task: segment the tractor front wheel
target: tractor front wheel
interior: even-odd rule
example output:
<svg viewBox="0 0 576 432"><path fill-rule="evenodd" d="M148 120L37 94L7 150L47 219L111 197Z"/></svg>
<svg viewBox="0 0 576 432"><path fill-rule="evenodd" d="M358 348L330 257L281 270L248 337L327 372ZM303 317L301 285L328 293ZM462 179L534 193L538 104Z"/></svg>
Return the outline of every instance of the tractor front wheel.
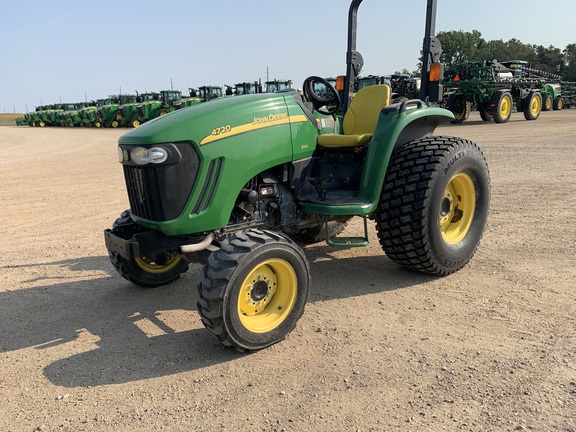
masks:
<svg viewBox="0 0 576 432"><path fill-rule="evenodd" d="M140 125L140 121L138 120L134 120L130 122L130 125L135 128L139 126Z"/></svg>
<svg viewBox="0 0 576 432"><path fill-rule="evenodd" d="M550 111L553 107L553 99L551 95L547 93L543 93L545 94L542 94L542 111Z"/></svg>
<svg viewBox="0 0 576 432"><path fill-rule="evenodd" d="M411 141L394 154L388 168L376 216L376 227L381 246L388 257L394 262L425 274L446 275L456 272L467 264L473 256L480 242L487 219L490 197L490 183L488 167L483 153L475 143L460 138L448 137L433 137Z"/></svg>
<svg viewBox="0 0 576 432"><path fill-rule="evenodd" d="M109 251L109 257L112 264L120 275L127 280L139 286L146 288L152 288L168 284L180 278L180 275L188 270L189 263L181 254L165 252L154 257L141 256L131 260L126 259L116 252ZM113 231L121 232L129 236L138 227L131 220L129 211L127 210L113 223Z"/></svg>
<svg viewBox="0 0 576 432"><path fill-rule="evenodd" d="M279 234L253 229L227 236L220 242L221 248L211 254L203 273L203 277L198 287L200 299L197 304L200 316L206 328L218 338L224 345L232 346L240 352L259 350L282 340L292 330L303 313L307 299L310 280L310 270L308 262L301 248L291 240Z"/></svg>

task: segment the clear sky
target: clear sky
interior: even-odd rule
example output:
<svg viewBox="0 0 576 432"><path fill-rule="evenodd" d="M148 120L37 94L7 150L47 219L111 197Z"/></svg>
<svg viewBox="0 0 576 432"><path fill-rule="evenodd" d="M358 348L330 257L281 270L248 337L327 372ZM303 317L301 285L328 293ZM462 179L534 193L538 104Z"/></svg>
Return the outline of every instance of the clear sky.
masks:
<svg viewBox="0 0 576 432"><path fill-rule="evenodd" d="M25 112L42 103L74 102L104 98L111 94L156 91L173 88L187 93L189 87L230 84L261 79L291 79L298 88L308 75L333 76L344 73L349 0L235 1L230 0L96 1L61 0L22 2L3 0L0 7L0 112ZM576 43L576 0L514 0L491 2L438 0L437 31L478 30L486 40L516 38L525 43L563 48L570 43ZM389 74L404 68L411 70L416 68L424 34L426 0L363 0L358 13L358 48L365 60L363 74Z"/></svg>

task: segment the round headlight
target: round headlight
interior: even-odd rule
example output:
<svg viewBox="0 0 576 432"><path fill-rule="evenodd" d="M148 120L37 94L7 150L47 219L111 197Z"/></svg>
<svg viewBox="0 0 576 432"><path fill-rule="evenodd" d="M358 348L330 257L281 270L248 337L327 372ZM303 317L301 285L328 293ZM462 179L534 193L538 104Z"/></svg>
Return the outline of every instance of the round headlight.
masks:
<svg viewBox="0 0 576 432"><path fill-rule="evenodd" d="M140 147L136 147L130 151L130 157L133 162L139 165L154 164L160 164L166 161L168 157L168 152L163 148L159 147L155 147L148 149Z"/></svg>

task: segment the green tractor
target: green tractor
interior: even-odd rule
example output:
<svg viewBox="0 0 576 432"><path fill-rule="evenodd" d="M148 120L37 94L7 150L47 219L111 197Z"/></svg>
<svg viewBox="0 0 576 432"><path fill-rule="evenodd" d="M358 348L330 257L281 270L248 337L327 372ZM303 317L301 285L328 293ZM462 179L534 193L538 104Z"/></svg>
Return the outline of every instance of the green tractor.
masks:
<svg viewBox="0 0 576 432"><path fill-rule="evenodd" d="M204 102L223 97L223 92L221 86L202 86L197 89L195 93L197 97L201 98Z"/></svg>
<svg viewBox="0 0 576 432"><path fill-rule="evenodd" d="M119 118L120 120L122 118L120 112L122 106L126 104L137 104L137 95L125 94L117 96L109 96L110 103L98 108L99 122L106 128L116 128L120 126Z"/></svg>
<svg viewBox="0 0 576 432"><path fill-rule="evenodd" d="M77 116L78 123L80 120L78 114L78 110L82 108L82 105L79 103L62 103L60 111L56 112L55 125L65 127L74 127L74 122Z"/></svg>
<svg viewBox="0 0 576 432"><path fill-rule="evenodd" d="M189 88L189 97L184 97L177 101L175 101L173 105L176 110L180 109L201 103L205 101L203 98L199 97L196 89Z"/></svg>
<svg viewBox="0 0 576 432"><path fill-rule="evenodd" d="M238 83L234 85L233 94L234 95L256 94L262 93L262 86L260 82L256 81L252 82L248 82Z"/></svg>
<svg viewBox="0 0 576 432"><path fill-rule="evenodd" d="M28 122L30 126L39 127L46 127L45 115L46 117L46 112L49 108L49 106L42 105L36 107L34 111L27 113Z"/></svg>
<svg viewBox="0 0 576 432"><path fill-rule="evenodd" d="M353 0L350 6L346 74L337 90L323 78L312 75L303 82L303 97L295 90L223 98L174 112L151 121L119 138L118 157L123 169L130 205L104 234L111 262L121 276L140 287L155 287L175 282L193 261L205 264L199 287L198 310L205 327L223 343L240 351L257 351L281 340L293 329L304 311L310 284L310 265L300 244L323 241L335 248L363 247L368 244L368 219L374 220L379 241L388 258L402 266L430 275L449 275L464 267L473 256L482 237L488 213L490 194L489 168L478 145L466 139L433 135L437 126L455 118L448 110L427 105L442 99L440 54L442 49L434 35L435 0L428 0L420 98L390 105L390 88L386 85L371 86L357 92L353 99L354 83L364 63L356 47L356 15L362 0ZM341 133L321 134L314 113L337 117ZM340 236L352 217L362 218L365 233L356 237ZM339 91L346 95L341 101Z"/></svg>
<svg viewBox="0 0 576 432"><path fill-rule="evenodd" d="M270 81L266 81L265 84L265 92L267 93L271 93L283 91L287 90L292 88L292 81L290 80L272 80Z"/></svg>
<svg viewBox="0 0 576 432"><path fill-rule="evenodd" d="M159 93L146 93L138 94L137 92L136 102L131 102L123 104L116 115L116 119L121 127L136 127L140 125L139 117L138 108L141 104L154 100L158 100L159 97Z"/></svg>
<svg viewBox="0 0 576 432"><path fill-rule="evenodd" d="M141 124L157 117L165 115L175 110L175 105L179 103L182 99L181 91L177 90L162 90L159 94L153 93L154 96L158 95L156 99L145 100L137 106L138 118L138 122Z"/></svg>
<svg viewBox="0 0 576 432"><path fill-rule="evenodd" d="M81 120L81 126L92 128L99 128L103 125L99 111L102 107L107 106L114 102L115 97L110 97L106 99L99 99L94 103L79 110L78 113Z"/></svg>
<svg viewBox="0 0 576 432"><path fill-rule="evenodd" d="M547 83L541 88L542 100L542 111L559 110L563 109L562 85L558 83Z"/></svg>

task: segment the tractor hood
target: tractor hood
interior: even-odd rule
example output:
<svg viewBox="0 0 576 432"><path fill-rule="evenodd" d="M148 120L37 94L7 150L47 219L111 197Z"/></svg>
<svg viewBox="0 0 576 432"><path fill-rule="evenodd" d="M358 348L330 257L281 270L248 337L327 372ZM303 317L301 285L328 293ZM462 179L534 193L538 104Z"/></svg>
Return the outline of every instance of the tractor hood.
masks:
<svg viewBox="0 0 576 432"><path fill-rule="evenodd" d="M234 137L238 137L249 132L258 131L276 126L307 122L314 126L304 114L291 93L276 93L235 96L217 99L179 110L155 119L144 124L120 137L119 144L140 145L174 142L191 141L199 146L203 146Z"/></svg>
<svg viewBox="0 0 576 432"><path fill-rule="evenodd" d="M298 93L280 93L234 96L213 100L172 112L143 124L120 137L119 145L125 155L131 153L127 147L153 146L179 148L180 160L175 163L137 166L125 156L123 162L131 203L132 215L141 225L160 230L167 235L175 235L212 230L226 225L236 201L244 186L255 176L295 160L310 157L315 147L318 131L314 117L308 117L300 104Z"/></svg>

